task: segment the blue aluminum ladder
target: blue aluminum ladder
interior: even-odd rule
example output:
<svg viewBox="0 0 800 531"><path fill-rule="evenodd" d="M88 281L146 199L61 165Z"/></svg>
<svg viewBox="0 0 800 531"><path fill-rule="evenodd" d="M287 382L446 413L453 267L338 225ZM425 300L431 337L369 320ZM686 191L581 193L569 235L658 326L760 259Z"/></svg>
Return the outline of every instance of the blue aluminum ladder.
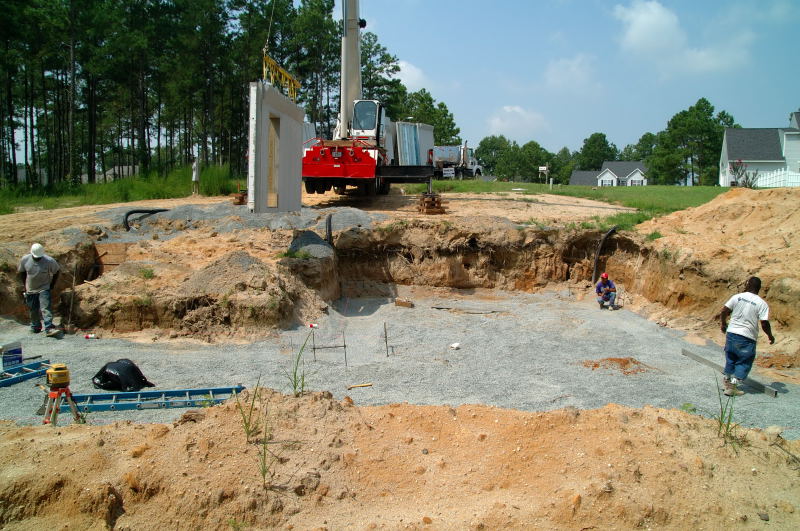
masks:
<svg viewBox="0 0 800 531"><path fill-rule="evenodd" d="M0 373L0 387L7 387L23 381L41 376L45 376L46 372L49 367L50 360L45 360L24 364L16 365L3 369Z"/></svg>
<svg viewBox="0 0 800 531"><path fill-rule="evenodd" d="M214 405L224 401L245 389L244 385L229 387L186 389L155 391L123 392L96 393L90 394L72 394L73 399L80 412L109 411L204 407ZM68 405L62 403L61 412L65 413L69 411Z"/></svg>

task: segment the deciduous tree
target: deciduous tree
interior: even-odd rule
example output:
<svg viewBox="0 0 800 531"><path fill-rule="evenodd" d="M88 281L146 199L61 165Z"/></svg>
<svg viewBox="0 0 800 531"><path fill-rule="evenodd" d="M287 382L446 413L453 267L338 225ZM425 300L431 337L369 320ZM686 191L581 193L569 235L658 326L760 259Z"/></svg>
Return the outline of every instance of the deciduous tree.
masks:
<svg viewBox="0 0 800 531"><path fill-rule="evenodd" d="M511 143L504 135L492 135L482 139L475 150L475 155L487 174L495 174L498 161L505 151L510 150Z"/></svg>
<svg viewBox="0 0 800 531"><path fill-rule="evenodd" d="M696 184L712 185L717 183L719 171L718 166L723 135L725 127L737 127L732 116L724 110L714 115L714 107L706 98L700 98L695 105L686 110L680 111L669 120L666 130L659 133L652 154L647 160L649 170L655 182L665 184L672 184L689 180Z"/></svg>
<svg viewBox="0 0 800 531"><path fill-rule="evenodd" d="M443 102L436 102L430 93L423 88L418 91L408 94L404 105L402 118L406 121L425 123L434 126L434 140L436 145L452 145L461 144L460 129L456 126L454 118Z"/></svg>
<svg viewBox="0 0 800 531"><path fill-rule="evenodd" d="M583 145L578 156L578 165L581 170L600 170L604 161L612 161L617 159L618 151L615 145L609 142L604 133L596 132L584 140Z"/></svg>

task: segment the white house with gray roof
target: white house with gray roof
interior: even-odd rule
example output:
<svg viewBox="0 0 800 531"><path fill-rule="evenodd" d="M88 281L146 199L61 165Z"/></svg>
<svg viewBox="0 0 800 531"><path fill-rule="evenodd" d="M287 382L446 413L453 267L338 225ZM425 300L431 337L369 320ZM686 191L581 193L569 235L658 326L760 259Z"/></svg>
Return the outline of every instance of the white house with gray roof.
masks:
<svg viewBox="0 0 800 531"><path fill-rule="evenodd" d="M719 185L724 186L734 185L733 164L739 161L746 165L747 172L751 175L758 171L756 185L757 187L800 186L800 111L791 113L789 127L783 128L725 128L721 151Z"/></svg>
<svg viewBox="0 0 800 531"><path fill-rule="evenodd" d="M570 177L569 185L604 186L647 186L647 180L646 175L647 169L642 161L605 161L599 171L583 171L577 170L573 171Z"/></svg>

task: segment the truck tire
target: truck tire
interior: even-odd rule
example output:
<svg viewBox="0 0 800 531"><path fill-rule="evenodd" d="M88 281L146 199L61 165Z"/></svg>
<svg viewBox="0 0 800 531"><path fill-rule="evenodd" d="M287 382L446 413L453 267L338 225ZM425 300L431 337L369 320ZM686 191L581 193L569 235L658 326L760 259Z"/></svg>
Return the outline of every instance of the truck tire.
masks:
<svg viewBox="0 0 800 531"><path fill-rule="evenodd" d="M388 195L390 191L391 184L388 180L384 179L380 179L380 182L377 191L379 195Z"/></svg>
<svg viewBox="0 0 800 531"><path fill-rule="evenodd" d="M305 192L308 194L312 194L316 193L316 183L315 183L311 181L307 180L305 181L304 182Z"/></svg>
<svg viewBox="0 0 800 531"><path fill-rule="evenodd" d="M360 183L358 186L358 196L375 196L377 191L376 181L372 180L366 183Z"/></svg>

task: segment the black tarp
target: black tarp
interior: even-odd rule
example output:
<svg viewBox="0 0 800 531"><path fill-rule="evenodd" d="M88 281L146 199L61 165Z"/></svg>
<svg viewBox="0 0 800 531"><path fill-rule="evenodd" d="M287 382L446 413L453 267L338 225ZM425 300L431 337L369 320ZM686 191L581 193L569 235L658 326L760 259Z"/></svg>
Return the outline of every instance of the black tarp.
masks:
<svg viewBox="0 0 800 531"><path fill-rule="evenodd" d="M91 380L96 388L112 391L138 391L145 387L154 387L154 384L148 381L139 368L130 359L119 359L118 361L106 363L103 367Z"/></svg>

